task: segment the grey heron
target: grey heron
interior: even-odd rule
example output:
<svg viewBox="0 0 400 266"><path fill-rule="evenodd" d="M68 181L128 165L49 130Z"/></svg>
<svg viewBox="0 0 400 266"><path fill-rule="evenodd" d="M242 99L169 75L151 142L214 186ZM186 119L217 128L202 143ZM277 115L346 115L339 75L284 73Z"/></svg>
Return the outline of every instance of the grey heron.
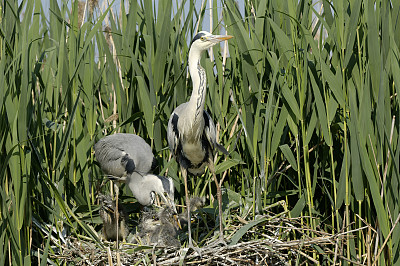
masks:
<svg viewBox="0 0 400 266"><path fill-rule="evenodd" d="M153 154L150 146L140 137L134 134L120 133L107 136L99 140L94 146L96 159L99 163L103 172L107 174L110 179L126 183L139 203L145 206L154 204L155 198L155 194L158 194L166 204L172 208L176 212L176 208L174 202L174 187L172 179L167 177L154 175L150 173L157 167L157 161Z"/></svg>
<svg viewBox="0 0 400 266"><path fill-rule="evenodd" d="M189 222L188 223L188 229L189 247L194 248L192 243L190 223L190 204L187 185L187 176L188 172L196 176L203 174L207 165L211 172L217 188L217 194L219 213L219 240L224 243L222 216L222 200L221 189L216 176L214 167L213 156L216 148L227 154L226 149L216 141L216 128L209 114L204 110L206 91L206 70L201 66L200 61L202 52L222 41L227 40L233 37L229 35L214 35L205 31L200 31L193 39L190 45L188 60L188 68L192 79L193 87L192 93L189 101L181 104L174 110L170 117L168 124L168 142L170 150L180 166L181 172L184 179L186 202Z"/></svg>

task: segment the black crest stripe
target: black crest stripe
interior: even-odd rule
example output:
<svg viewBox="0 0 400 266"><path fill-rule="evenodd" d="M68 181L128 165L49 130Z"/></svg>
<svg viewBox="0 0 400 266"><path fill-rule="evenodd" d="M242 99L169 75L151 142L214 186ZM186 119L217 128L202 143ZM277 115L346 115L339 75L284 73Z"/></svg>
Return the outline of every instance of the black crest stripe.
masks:
<svg viewBox="0 0 400 266"><path fill-rule="evenodd" d="M202 33L198 33L193 39L190 44L191 47L192 43L199 39L206 34Z"/></svg>

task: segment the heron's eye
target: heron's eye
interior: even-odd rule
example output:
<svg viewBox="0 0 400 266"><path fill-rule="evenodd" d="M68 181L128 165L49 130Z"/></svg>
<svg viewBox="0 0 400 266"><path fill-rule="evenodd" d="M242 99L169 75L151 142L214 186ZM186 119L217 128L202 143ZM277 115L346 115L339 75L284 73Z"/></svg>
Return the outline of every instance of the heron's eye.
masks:
<svg viewBox="0 0 400 266"><path fill-rule="evenodd" d="M205 37L201 37L200 40L205 41L206 38Z"/></svg>

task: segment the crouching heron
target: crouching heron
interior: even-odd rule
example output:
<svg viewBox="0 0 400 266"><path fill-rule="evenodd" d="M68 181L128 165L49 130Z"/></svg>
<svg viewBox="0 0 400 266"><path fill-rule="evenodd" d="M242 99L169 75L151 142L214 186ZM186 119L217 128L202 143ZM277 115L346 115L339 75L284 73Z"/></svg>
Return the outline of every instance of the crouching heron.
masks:
<svg viewBox="0 0 400 266"><path fill-rule="evenodd" d="M191 237L190 214L190 204L187 185L187 174L188 172L196 176L203 174L207 165L211 172L217 188L217 194L219 213L219 238L220 242L225 243L223 234L221 189L215 173L213 158L216 147L227 155L228 153L224 147L217 143L215 126L209 114L204 110L206 91L206 70L200 65L200 61L202 52L222 41L227 40L233 37L228 35L213 35L208 32L200 31L193 39L190 46L188 61L189 72L192 78L193 88L190 100L178 106L173 112L170 117L168 125L168 141L170 150L179 164L185 185L185 192L188 216L188 229L189 247L194 248Z"/></svg>
<svg viewBox="0 0 400 266"><path fill-rule="evenodd" d="M94 146L96 159L99 163L104 173L108 175L109 179L126 183L134 196L140 204L146 206L154 204L156 193L160 196L162 200L176 212L174 200L174 186L171 178L151 174L158 164L153 154L150 146L140 137L134 134L119 133L107 136L99 140Z"/></svg>

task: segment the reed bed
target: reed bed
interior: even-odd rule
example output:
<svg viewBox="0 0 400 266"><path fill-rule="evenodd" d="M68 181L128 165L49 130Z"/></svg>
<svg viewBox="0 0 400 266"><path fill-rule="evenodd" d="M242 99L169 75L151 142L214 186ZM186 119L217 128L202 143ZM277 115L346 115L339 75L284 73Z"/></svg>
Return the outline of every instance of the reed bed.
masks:
<svg viewBox="0 0 400 266"><path fill-rule="evenodd" d="M215 155L216 171L223 185L225 236L231 243L199 258L189 252L180 262L234 264L265 263L342 265L346 264L395 265L400 262L399 190L400 126L400 46L399 1L373 0L323 0L319 1L295 0L203 1L200 9L196 9L192 1L159 1L156 9L153 1L123 1L117 11L111 2L49 1L48 6L37 0L5 0L0 5L0 265L65 264L81 255L73 253L62 259L67 241L80 245L90 244L90 250L106 258L107 244L100 239L101 225L97 195L101 193L114 194L113 186L107 182L94 158L93 145L98 139L115 132L136 133L150 143L160 165L156 171L174 179L177 204L184 205L184 188L178 167L167 149L166 130L169 116L175 107L189 98L191 83L186 68L189 42L199 29L233 35L233 39L221 46L216 46L201 60L209 78L206 105L217 126L219 140L230 152L232 156ZM196 242L205 245L214 235L217 214L215 198L217 192L208 171L202 178L190 178L190 195L206 198L206 204L199 212L193 234ZM138 223L139 207L127 188L122 187L120 197L131 209L132 228ZM137 247L129 252L143 258L140 264L151 264L155 258ZM171 258L156 256L156 263L168 262ZM202 28L204 18L210 20L211 29ZM181 248L174 252L185 252L185 233Z"/></svg>

